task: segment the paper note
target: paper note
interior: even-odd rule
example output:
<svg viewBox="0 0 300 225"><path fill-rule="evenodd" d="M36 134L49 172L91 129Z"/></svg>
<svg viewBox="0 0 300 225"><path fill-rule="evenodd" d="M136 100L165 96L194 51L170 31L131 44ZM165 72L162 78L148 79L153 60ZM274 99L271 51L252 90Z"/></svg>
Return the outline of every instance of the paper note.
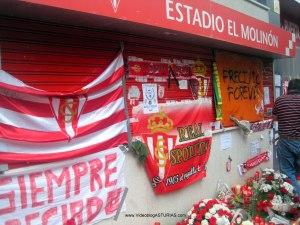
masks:
<svg viewBox="0 0 300 225"><path fill-rule="evenodd" d="M270 96L269 87L264 87L264 105L266 105L270 104Z"/></svg>
<svg viewBox="0 0 300 225"><path fill-rule="evenodd" d="M187 80L179 80L179 88L183 90L189 89L188 88L188 84Z"/></svg>
<svg viewBox="0 0 300 225"><path fill-rule="evenodd" d="M143 94L143 110L144 114L156 113L159 112L158 102L157 89L157 84L142 84Z"/></svg>
<svg viewBox="0 0 300 225"><path fill-rule="evenodd" d="M275 84L275 86L281 87L281 75L275 74L274 78Z"/></svg>
<svg viewBox="0 0 300 225"><path fill-rule="evenodd" d="M230 149L232 146L232 138L231 133L223 133L225 134L221 134L220 140L221 144L221 149L223 150Z"/></svg>
<svg viewBox="0 0 300 225"><path fill-rule="evenodd" d="M280 97L281 93L281 88L279 87L275 87L275 99L279 97Z"/></svg>
<svg viewBox="0 0 300 225"><path fill-rule="evenodd" d="M255 141L250 142L250 154L251 156L255 156L259 154L260 154L261 150L260 142L259 140L255 140Z"/></svg>

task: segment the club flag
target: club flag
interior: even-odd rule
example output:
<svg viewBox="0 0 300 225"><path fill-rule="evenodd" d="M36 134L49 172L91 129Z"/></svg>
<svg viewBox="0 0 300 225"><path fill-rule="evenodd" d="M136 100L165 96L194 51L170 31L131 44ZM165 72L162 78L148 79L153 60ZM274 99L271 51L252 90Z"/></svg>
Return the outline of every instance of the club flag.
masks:
<svg viewBox="0 0 300 225"><path fill-rule="evenodd" d="M5 71L0 69L0 163L38 163L69 159L72 158L94 153L120 145L128 142L127 129L127 121L125 112L122 83L122 77L124 73L123 55L120 53L102 73L91 82L79 89L70 93L60 92L50 92L32 87L24 83Z"/></svg>

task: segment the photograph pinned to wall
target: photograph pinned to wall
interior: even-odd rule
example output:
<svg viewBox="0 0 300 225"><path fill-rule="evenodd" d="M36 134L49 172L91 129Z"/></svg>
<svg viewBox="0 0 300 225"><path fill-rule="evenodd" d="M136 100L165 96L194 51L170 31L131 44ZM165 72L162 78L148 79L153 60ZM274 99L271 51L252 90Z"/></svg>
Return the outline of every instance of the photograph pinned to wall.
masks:
<svg viewBox="0 0 300 225"><path fill-rule="evenodd" d="M130 105L135 105L136 103L136 101L138 101L140 97L140 93L141 94L139 89L136 85L132 85L132 87L131 85L128 91L128 100L130 101Z"/></svg>
<svg viewBox="0 0 300 225"><path fill-rule="evenodd" d="M142 84L143 94L143 113L146 114L156 113L159 112L158 102L157 89L157 84L152 84L146 83L148 84Z"/></svg>
<svg viewBox="0 0 300 225"><path fill-rule="evenodd" d="M158 85L158 97L161 99L163 99L165 95L165 87L161 85Z"/></svg>

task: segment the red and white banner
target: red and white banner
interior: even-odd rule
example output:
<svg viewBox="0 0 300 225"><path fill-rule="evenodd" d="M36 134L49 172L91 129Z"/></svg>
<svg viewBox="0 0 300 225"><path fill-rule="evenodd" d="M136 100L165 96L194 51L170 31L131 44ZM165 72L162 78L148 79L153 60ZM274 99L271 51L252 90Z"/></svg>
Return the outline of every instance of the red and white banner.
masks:
<svg viewBox="0 0 300 225"><path fill-rule="evenodd" d="M259 165L264 162L269 161L270 157L270 153L269 151L265 151L265 152L259 154L252 158L247 160L246 162L239 165L238 166L239 170L241 175L245 173L249 170Z"/></svg>
<svg viewBox="0 0 300 225"><path fill-rule="evenodd" d="M273 121L272 119L268 119L270 120L265 120L254 123L251 123L250 126L250 130L253 132L258 132L263 131L267 129L270 129L272 127Z"/></svg>
<svg viewBox="0 0 300 225"><path fill-rule="evenodd" d="M0 176L0 225L56 225L61 224L70 225L95 223L101 220L114 216L119 209L125 184L124 179L123 168L125 156L119 148L114 148L84 157L66 161L22 168L22 169L11 170L5 174Z"/></svg>
<svg viewBox="0 0 300 225"><path fill-rule="evenodd" d="M0 69L0 162L6 163L29 162L47 162L72 158L94 153L103 150L114 147L127 142L127 130L122 83L122 77L124 73L123 57L120 53L107 68L106 70L90 83L78 90L71 93L67 93L49 92L31 87L4 71Z"/></svg>
<svg viewBox="0 0 300 225"><path fill-rule="evenodd" d="M295 57L296 51L296 36L274 25L262 21L239 12L210 0L203 0L199 1L191 0L171 0L149 1L125 0L79 0L75 1L65 0L21 0L29 3L55 7L74 11L93 14L107 18L115 19L119 20L121 26L124 20L124 27L129 26L128 22L132 22L132 26L148 25L154 27L167 29L169 31L181 32L195 35L222 44L247 47L256 50L278 55ZM150 27L145 29L154 29Z"/></svg>
<svg viewBox="0 0 300 225"><path fill-rule="evenodd" d="M160 104L160 113L143 115L142 105L133 108L133 116L134 120L132 124L133 136L142 140L147 145L149 153L145 165L147 173L151 181L154 190L156 194L161 194L180 189L197 181L206 176L206 164L210 155L211 139L211 122L214 120L212 106L211 98L203 98L203 99L192 101Z"/></svg>

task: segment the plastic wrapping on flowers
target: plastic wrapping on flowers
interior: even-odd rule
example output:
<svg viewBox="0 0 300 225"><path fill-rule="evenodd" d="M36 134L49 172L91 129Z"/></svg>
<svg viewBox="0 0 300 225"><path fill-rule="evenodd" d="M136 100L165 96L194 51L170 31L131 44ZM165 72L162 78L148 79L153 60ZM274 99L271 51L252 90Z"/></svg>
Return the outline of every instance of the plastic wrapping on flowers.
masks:
<svg viewBox="0 0 300 225"><path fill-rule="evenodd" d="M294 191L293 187L288 179L286 175L276 172L272 169L265 169L260 173L256 171L255 175L247 180L246 184L240 186L238 185L232 188L233 195L228 198L227 197L228 203L232 204L234 208L241 208L245 210L251 217L256 219L260 218L270 220L271 215L270 211L284 217L288 219L295 219L299 216L299 198L294 195Z"/></svg>
<svg viewBox="0 0 300 225"><path fill-rule="evenodd" d="M230 222L233 216L232 211L228 208L227 204L220 201L216 199L206 199L194 204L194 205L192 209L187 213L187 217L182 221L177 223L177 225L230 225Z"/></svg>
<svg viewBox="0 0 300 225"><path fill-rule="evenodd" d="M175 225L254 225L258 224L265 225L270 225L275 224L273 219L284 218L282 219L295 220L300 218L300 201L298 197L294 195L293 187L288 179L286 175L276 172L272 169L265 169L260 172L256 172L254 176L248 179L244 185L237 185L233 187L231 192L224 196L224 192L222 195L218 194L218 195L223 197L219 199L206 199L194 204L193 208L188 212L186 218Z"/></svg>

